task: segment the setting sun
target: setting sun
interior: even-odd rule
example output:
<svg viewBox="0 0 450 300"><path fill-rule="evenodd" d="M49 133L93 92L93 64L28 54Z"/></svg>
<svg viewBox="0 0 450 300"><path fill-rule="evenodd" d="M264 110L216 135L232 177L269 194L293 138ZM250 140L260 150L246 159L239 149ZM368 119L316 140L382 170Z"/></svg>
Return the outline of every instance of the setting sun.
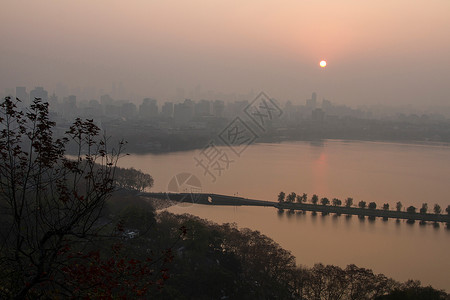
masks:
<svg viewBox="0 0 450 300"><path fill-rule="evenodd" d="M325 60L321 60L323 61L320 61L319 65L321 65L319 66L323 68L327 66L327 62Z"/></svg>

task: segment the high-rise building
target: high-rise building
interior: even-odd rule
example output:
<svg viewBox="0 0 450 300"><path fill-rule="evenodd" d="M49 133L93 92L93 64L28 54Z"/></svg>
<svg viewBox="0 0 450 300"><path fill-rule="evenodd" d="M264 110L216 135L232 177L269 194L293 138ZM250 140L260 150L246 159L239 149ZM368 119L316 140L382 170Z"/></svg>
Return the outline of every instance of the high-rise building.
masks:
<svg viewBox="0 0 450 300"><path fill-rule="evenodd" d="M331 101L324 99L322 101L322 108L326 113L330 113L332 111L333 107L332 103L331 102Z"/></svg>
<svg viewBox="0 0 450 300"><path fill-rule="evenodd" d="M194 103L193 101L189 99L185 99L184 103L179 103L174 105L174 121L179 124L183 124L188 122L193 119L194 111Z"/></svg>
<svg viewBox="0 0 450 300"><path fill-rule="evenodd" d="M114 101L108 94L107 94L100 96L100 101L101 105L105 106L108 105L112 105Z"/></svg>
<svg viewBox="0 0 450 300"><path fill-rule="evenodd" d="M29 102L29 96L27 92L26 91L26 87L16 87L16 98L18 98L23 104L23 106L28 106Z"/></svg>
<svg viewBox="0 0 450 300"><path fill-rule="evenodd" d="M213 104L213 115L217 117L222 117L224 116L225 106L224 101L220 100L215 100Z"/></svg>
<svg viewBox="0 0 450 300"><path fill-rule="evenodd" d="M43 100L41 101L47 102L48 100L48 92L42 87L35 87L35 89L31 90L30 93L30 102L34 101L35 98L39 98Z"/></svg>
<svg viewBox="0 0 450 300"><path fill-rule="evenodd" d="M75 95L71 95L69 96L64 98L63 105L63 114L66 119L70 120L77 116L78 115L78 111L76 101L76 97Z"/></svg>
<svg viewBox="0 0 450 300"><path fill-rule="evenodd" d="M201 101L195 104L195 115L198 116L209 116L211 113L211 105L210 101L205 100L201 100Z"/></svg>
<svg viewBox="0 0 450 300"><path fill-rule="evenodd" d="M306 102L306 107L310 109L315 109L317 106L317 94L314 92L313 91L311 99L307 99Z"/></svg>
<svg viewBox="0 0 450 300"><path fill-rule="evenodd" d="M172 102L165 102L163 106L162 105L162 109L161 113L163 117L168 118L174 117L173 116L174 110L174 106Z"/></svg>
<svg viewBox="0 0 450 300"><path fill-rule="evenodd" d="M140 117L146 119L150 118L154 118L158 116L158 110L157 101L154 99L149 98L145 98L144 100L143 98L143 102L139 107L139 113Z"/></svg>
<svg viewBox="0 0 450 300"><path fill-rule="evenodd" d="M243 100L241 101L236 101L228 104L227 106L228 116L233 117L234 117L242 113L248 105L249 104L247 100Z"/></svg>
<svg viewBox="0 0 450 300"><path fill-rule="evenodd" d="M103 108L99 102L98 100L93 99L89 101L88 104L86 111L87 112L86 115L88 115L90 117L97 118L102 116L103 114Z"/></svg>
<svg viewBox="0 0 450 300"><path fill-rule="evenodd" d="M325 113L322 109L318 108L313 110L311 116L313 121L319 122L320 123L324 121L325 117Z"/></svg>
<svg viewBox="0 0 450 300"><path fill-rule="evenodd" d="M52 111L58 111L59 107L58 98L54 92L49 98L49 109Z"/></svg>
<svg viewBox="0 0 450 300"><path fill-rule="evenodd" d="M130 120L136 117L137 113L137 108L135 104L130 102L128 102L121 105L121 116L127 119L128 120Z"/></svg>

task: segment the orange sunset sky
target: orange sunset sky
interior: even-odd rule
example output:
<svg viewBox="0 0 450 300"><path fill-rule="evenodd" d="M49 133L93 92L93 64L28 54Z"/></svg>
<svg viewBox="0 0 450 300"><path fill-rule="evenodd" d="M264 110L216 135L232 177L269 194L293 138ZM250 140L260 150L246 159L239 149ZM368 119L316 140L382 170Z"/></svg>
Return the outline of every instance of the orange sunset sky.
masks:
<svg viewBox="0 0 450 300"><path fill-rule="evenodd" d="M189 91L199 85L205 91L245 94L251 91L263 90L279 100L303 103L313 90L323 97L344 104L421 104L450 105L450 1L442 0L418 1L414 0L378 1L284 0L280 1L258 0L170 0L158 1L150 0L42 1L2 0L0 15L0 91L17 86L26 86L30 89L40 84L52 92L58 82L71 87L95 87L99 93L110 91L112 83L122 83L132 98L139 102L143 96L164 100L174 97L177 87ZM329 65L325 68L319 68L319 61L325 58Z"/></svg>

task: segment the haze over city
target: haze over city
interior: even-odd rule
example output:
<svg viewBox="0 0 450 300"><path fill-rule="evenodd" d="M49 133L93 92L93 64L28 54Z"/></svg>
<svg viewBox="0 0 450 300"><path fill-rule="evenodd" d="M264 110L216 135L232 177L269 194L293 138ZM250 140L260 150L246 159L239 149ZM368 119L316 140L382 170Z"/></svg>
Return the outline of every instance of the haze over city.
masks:
<svg viewBox="0 0 450 300"><path fill-rule="evenodd" d="M0 48L0 91L17 86L44 86L52 93L58 85L67 87L67 95L85 92L86 97L97 98L116 89L117 97L139 102L146 96L162 100L180 100L191 97L196 89L199 97L205 98L209 96L223 100L263 90L280 101L303 101L315 90L320 96L346 105L381 104L447 105L449 100L450 54L450 2L440 0L427 1L426 5L418 1L378 1L364 2L353 0L344 3L331 1L202 1L198 0L142 1L87 1L65 2L45 0L41 1L2 1L0 34L2 41ZM324 70L317 65L323 58L329 62Z"/></svg>
<svg viewBox="0 0 450 300"><path fill-rule="evenodd" d="M272 0L77 0L0 0L0 299L244 299L351 300L450 300L450 192L450 1Z"/></svg>

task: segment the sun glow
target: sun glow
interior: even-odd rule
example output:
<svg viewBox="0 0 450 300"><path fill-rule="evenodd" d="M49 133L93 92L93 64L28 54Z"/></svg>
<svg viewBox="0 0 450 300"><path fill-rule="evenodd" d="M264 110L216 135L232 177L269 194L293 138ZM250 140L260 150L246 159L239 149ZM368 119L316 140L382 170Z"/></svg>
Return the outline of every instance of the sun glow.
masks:
<svg viewBox="0 0 450 300"><path fill-rule="evenodd" d="M325 68L327 66L327 62L325 60L321 60L323 61L320 61L319 65L321 66L319 67Z"/></svg>

